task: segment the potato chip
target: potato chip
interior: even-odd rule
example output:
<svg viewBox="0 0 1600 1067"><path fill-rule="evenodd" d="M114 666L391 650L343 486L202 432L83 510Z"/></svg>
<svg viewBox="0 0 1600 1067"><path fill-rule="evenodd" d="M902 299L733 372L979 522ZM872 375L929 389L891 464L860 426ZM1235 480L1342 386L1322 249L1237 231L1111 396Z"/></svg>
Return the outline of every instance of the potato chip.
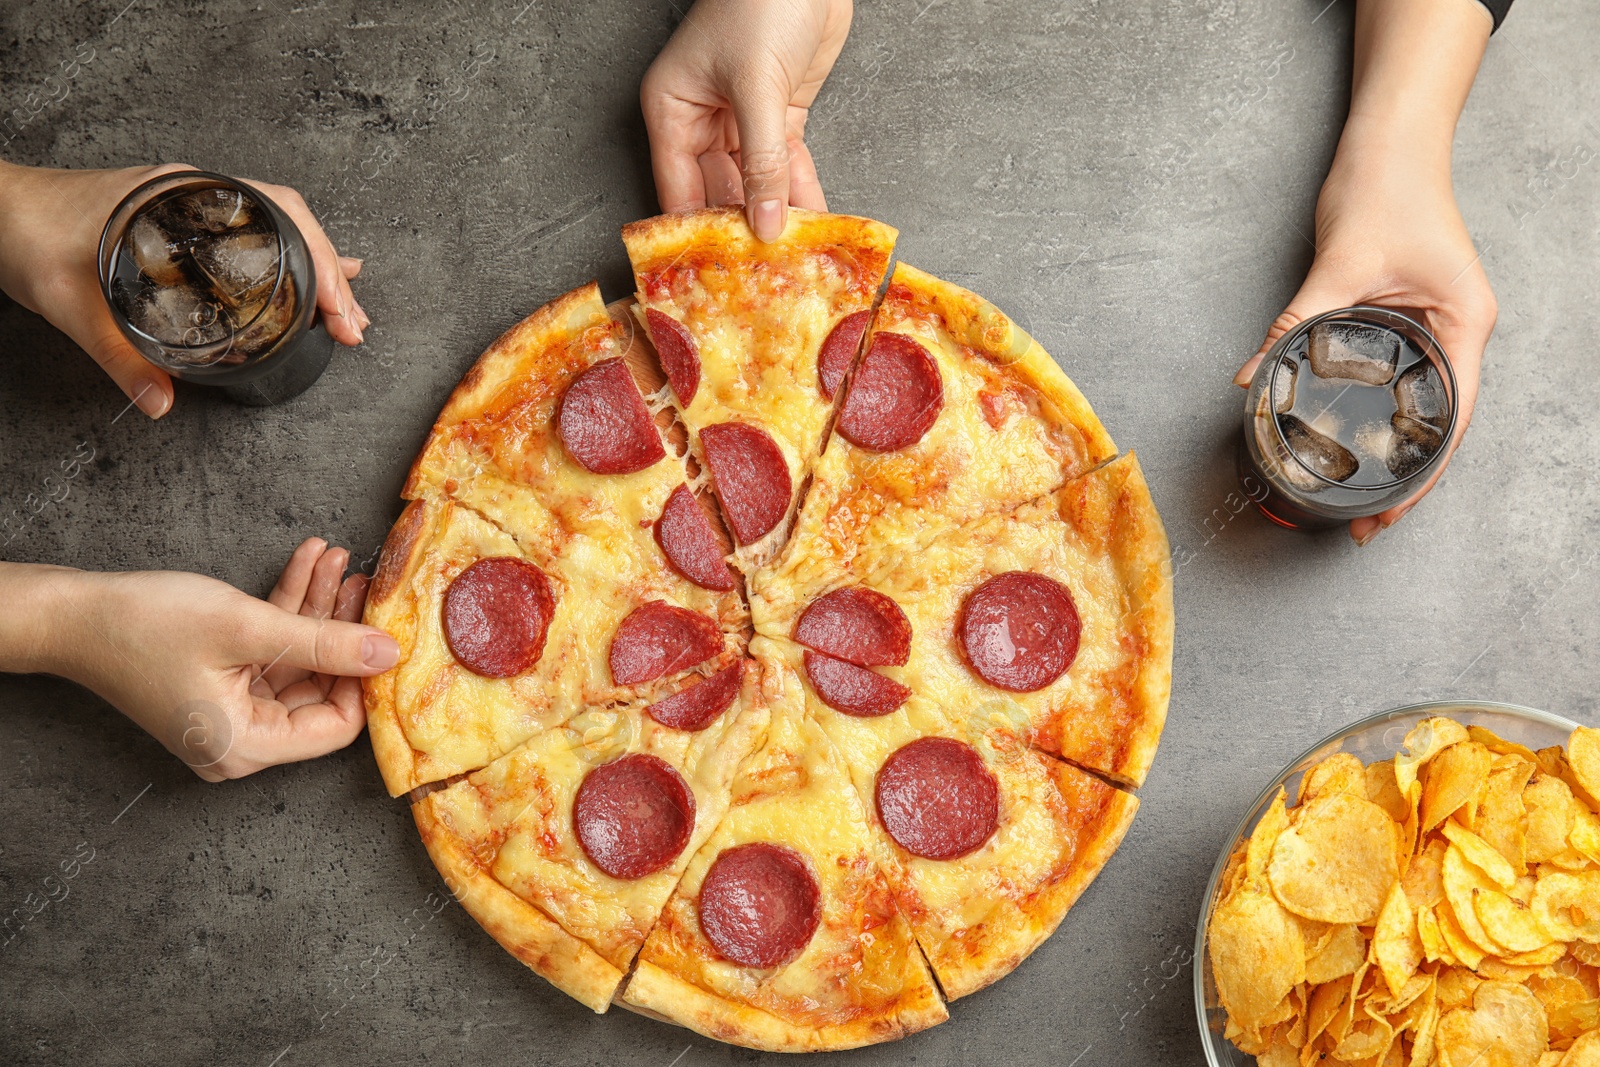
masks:
<svg viewBox="0 0 1600 1067"><path fill-rule="evenodd" d="M1600 943L1600 870L1578 874L1552 873L1539 878L1530 905L1536 920L1554 940Z"/></svg>
<svg viewBox="0 0 1600 1067"><path fill-rule="evenodd" d="M1456 966L1440 972L1437 976L1437 988L1442 1010L1447 1011L1470 1005L1477 988L1483 981L1464 967Z"/></svg>
<svg viewBox="0 0 1600 1067"><path fill-rule="evenodd" d="M1477 917L1474 896L1474 890L1497 890L1497 885L1475 865L1468 862L1459 846L1452 844L1446 851L1442 872L1442 879L1449 911L1460 929L1484 955L1500 955L1511 950L1497 941L1485 930ZM1462 960L1475 968L1477 963L1463 955ZM1449 931L1445 938L1449 942Z"/></svg>
<svg viewBox="0 0 1600 1067"><path fill-rule="evenodd" d="M1210 923L1209 950L1218 995L1230 1018L1247 1027L1257 1026L1277 1009L1290 990L1304 978L1305 962L1301 936L1290 915L1270 895L1247 883L1215 909Z"/></svg>
<svg viewBox="0 0 1600 1067"><path fill-rule="evenodd" d="M1490 731L1482 727L1474 725L1467 727L1469 739L1479 743L1496 755L1515 755L1531 764L1537 762L1537 757L1534 751L1522 745L1502 739Z"/></svg>
<svg viewBox="0 0 1600 1067"><path fill-rule="evenodd" d="M1385 1020L1370 1018L1354 1026L1337 1044L1333 1052L1335 1058L1348 1061L1369 1059L1386 1053L1394 1039L1394 1031Z"/></svg>
<svg viewBox="0 0 1600 1067"><path fill-rule="evenodd" d="M1446 901L1435 908L1434 913L1440 933L1453 956L1464 966L1475 971L1489 954L1476 943L1464 932L1450 903Z"/></svg>
<svg viewBox="0 0 1600 1067"><path fill-rule="evenodd" d="M1409 809L1406 799L1399 787L1395 775L1393 759L1370 763L1364 770L1366 799L1378 805L1397 823L1403 822Z"/></svg>
<svg viewBox="0 0 1600 1067"><path fill-rule="evenodd" d="M1428 846L1410 861L1403 878L1403 887L1413 908L1431 907L1444 898L1441 869L1448 842L1435 838L1429 842Z"/></svg>
<svg viewBox="0 0 1600 1067"><path fill-rule="evenodd" d="M1487 934L1511 953L1529 953L1542 949L1551 944L1554 939L1537 921L1530 907L1524 902L1501 892L1474 890L1474 904L1477 917Z"/></svg>
<svg viewBox="0 0 1600 1067"><path fill-rule="evenodd" d="M1301 932L1305 955L1308 961L1322 951L1328 944L1338 927L1334 924L1324 923L1293 915L1294 920Z"/></svg>
<svg viewBox="0 0 1600 1067"><path fill-rule="evenodd" d="M1401 823L1401 855L1408 857L1414 854L1426 840L1420 832L1420 816L1419 811L1422 792L1421 783L1413 782L1407 791L1406 797L1407 809L1405 817Z"/></svg>
<svg viewBox="0 0 1600 1067"><path fill-rule="evenodd" d="M1416 915L1419 939L1426 960L1430 962L1441 960L1452 963L1459 962L1449 948L1439 927L1434 908L1426 907L1417 911Z"/></svg>
<svg viewBox="0 0 1600 1067"><path fill-rule="evenodd" d="M1399 830L1376 804L1348 794L1340 793L1318 798L1302 809L1296 823L1278 837L1267 872L1272 889L1279 902L1295 914L1325 922L1366 924L1373 921L1398 874Z"/></svg>
<svg viewBox="0 0 1600 1067"><path fill-rule="evenodd" d="M1567 1051L1563 1059L1559 1061L1560 1067L1600 1067L1600 1032L1589 1032L1575 1041Z"/></svg>
<svg viewBox="0 0 1600 1067"><path fill-rule="evenodd" d="M1422 1003L1434 988L1435 980L1431 974L1417 973L1407 980L1399 993L1386 997L1376 991L1367 1003L1367 1010L1373 1014L1389 1017L1397 1030L1408 1024L1408 1020L1413 1020L1421 1011Z"/></svg>
<svg viewBox="0 0 1600 1067"><path fill-rule="evenodd" d="M1570 736L1566 751L1566 758L1572 774L1582 791L1587 794L1585 801L1592 808L1598 806L1595 801L1600 800L1600 730L1579 726Z"/></svg>
<svg viewBox="0 0 1600 1067"><path fill-rule="evenodd" d="M1437 1026L1442 1014L1441 1002L1435 997L1430 1002L1425 1012L1417 1021L1411 1047L1411 1064L1424 1065L1431 1063L1434 1057Z"/></svg>
<svg viewBox="0 0 1600 1067"><path fill-rule="evenodd" d="M1407 734L1403 743L1408 752L1396 755L1394 762L1397 784L1403 796L1413 783L1417 780L1419 769L1443 749L1468 739L1469 735L1466 729L1454 721L1439 716L1420 723Z"/></svg>
<svg viewBox="0 0 1600 1067"><path fill-rule="evenodd" d="M1542 772L1553 777L1561 777L1565 771L1566 763L1563 749L1558 745L1536 751L1535 756Z"/></svg>
<svg viewBox="0 0 1600 1067"><path fill-rule="evenodd" d="M1470 803L1475 813L1479 797L1486 785L1493 756L1486 748L1476 742L1466 741L1446 748L1426 764L1422 772L1423 791L1420 814L1420 830L1425 833L1438 825L1464 805Z"/></svg>
<svg viewBox="0 0 1600 1067"><path fill-rule="evenodd" d="M1331 983L1315 987L1307 1006L1307 1042L1305 1047L1309 1048L1327 1029L1333 1020L1339 1016L1350 995L1350 983L1346 981Z"/></svg>
<svg viewBox="0 0 1600 1067"><path fill-rule="evenodd" d="M1436 1043L1442 1067L1535 1067L1548 1046L1548 1028L1544 1010L1534 995L1520 985L1499 981L1487 981L1477 988L1471 1009L1458 1008L1443 1016L1439 1022Z"/></svg>
<svg viewBox="0 0 1600 1067"><path fill-rule="evenodd" d="M1600 817L1580 803L1575 800L1572 808L1574 819L1573 824L1568 836L1568 843L1573 849L1590 861L1600 863Z"/></svg>
<svg viewBox="0 0 1600 1067"><path fill-rule="evenodd" d="M1266 870L1277 838L1288 827L1290 822L1285 806L1285 791L1280 788L1277 795L1252 832L1248 843L1246 864L1249 877L1260 888L1267 888Z"/></svg>
<svg viewBox="0 0 1600 1067"><path fill-rule="evenodd" d="M1527 812L1522 799L1523 791L1535 768L1534 763L1511 757L1502 757L1506 762L1497 759L1491 770L1479 808L1476 832L1510 863L1519 875L1526 872Z"/></svg>
<svg viewBox="0 0 1600 1067"><path fill-rule="evenodd" d="M1280 1037L1265 1052L1257 1054L1257 1067L1299 1067L1299 1050Z"/></svg>
<svg viewBox="0 0 1600 1067"><path fill-rule="evenodd" d="M1345 793L1367 799L1365 771L1360 759L1348 753L1340 752L1328 757L1306 771L1301 783L1296 807L1303 808L1318 797L1332 795L1336 793Z"/></svg>
<svg viewBox="0 0 1600 1067"><path fill-rule="evenodd" d="M1542 948L1525 952L1512 954L1502 957L1504 962L1516 966L1547 967L1559 961L1567 954L1568 946L1560 941L1553 941Z"/></svg>
<svg viewBox="0 0 1600 1067"><path fill-rule="evenodd" d="M1568 947L1573 957L1581 963L1591 967L1600 967L1600 946L1580 941L1571 943Z"/></svg>
<svg viewBox="0 0 1600 1067"><path fill-rule="evenodd" d="M1516 881L1517 873L1506 859L1483 839L1475 833L1462 827L1455 819L1448 819L1440 829L1446 839L1459 848L1464 857L1502 888L1510 888Z"/></svg>
<svg viewBox="0 0 1600 1067"><path fill-rule="evenodd" d="M1367 957L1367 939L1353 923L1329 926L1326 938L1321 942L1315 955L1307 957L1304 980L1316 986L1353 973Z"/></svg>
<svg viewBox="0 0 1600 1067"><path fill-rule="evenodd" d="M1527 817L1526 840L1526 860L1530 863L1544 862L1567 847L1568 838L1575 818L1573 797L1568 786L1557 777L1540 774L1524 789L1523 796Z"/></svg>
<svg viewBox="0 0 1600 1067"><path fill-rule="evenodd" d="M1377 920L1372 939L1372 954L1389 988L1391 995L1397 997L1421 964L1424 953L1416 919L1402 885L1397 882L1391 889Z"/></svg>

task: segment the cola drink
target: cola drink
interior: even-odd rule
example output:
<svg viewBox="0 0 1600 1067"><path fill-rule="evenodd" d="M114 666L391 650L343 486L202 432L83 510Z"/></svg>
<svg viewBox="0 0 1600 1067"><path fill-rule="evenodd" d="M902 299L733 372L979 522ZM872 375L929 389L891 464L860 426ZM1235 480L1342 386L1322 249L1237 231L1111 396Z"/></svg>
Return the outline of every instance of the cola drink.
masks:
<svg viewBox="0 0 1600 1067"><path fill-rule="evenodd" d="M1247 397L1239 465L1242 486L1264 515L1280 525L1300 529L1327 527L1379 513L1412 496L1444 460L1455 423L1455 379L1447 357L1429 331L1408 316L1385 308L1355 307L1332 311L1303 322L1279 339L1259 366Z"/></svg>
<svg viewBox="0 0 1600 1067"><path fill-rule="evenodd" d="M315 313L316 278L310 252L297 226L258 189L227 177L200 170L164 174L136 188L118 205L107 222L100 244L100 276L104 294L121 331L147 360L181 379L221 387L236 401L254 405L274 404L301 393L319 377L331 358L332 342Z"/></svg>

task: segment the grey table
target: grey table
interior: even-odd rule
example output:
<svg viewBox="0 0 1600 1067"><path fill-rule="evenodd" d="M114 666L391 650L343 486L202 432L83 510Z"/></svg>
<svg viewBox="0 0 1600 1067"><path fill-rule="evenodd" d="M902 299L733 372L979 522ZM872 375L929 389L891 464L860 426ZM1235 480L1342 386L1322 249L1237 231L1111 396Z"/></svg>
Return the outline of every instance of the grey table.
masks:
<svg viewBox="0 0 1600 1067"><path fill-rule="evenodd" d="M1596 262L1600 26L1586 0L1522 0L1492 46L1458 134L1458 193L1502 305L1472 433L1437 493L1365 550L1341 534L1292 536L1237 508L1232 458L1242 399L1228 379L1307 269L1313 205L1347 106L1352 4L1327 0L1015 3L862 0L851 39L814 112L811 140L833 206L898 225L902 258L989 296L1029 328L1084 389L1121 446L1139 451L1181 565L1171 718L1131 836L1054 937L999 986L953 1005L951 1022L899 1044L839 1057L857 1063L1197 1064L1189 956L1200 892L1229 828L1259 787L1304 745L1370 710L1455 695L1527 703L1595 723L1600 455ZM364 349L343 354L315 390L279 410L247 411L189 387L158 425L137 414L72 344L17 306L0 307L0 507L13 508L83 442L96 454L69 494L8 548L9 557L90 567L196 569L262 594L300 538L324 534L370 558L397 512L401 475L448 390L490 339L543 301L596 275L610 298L629 288L618 226L656 211L635 88L678 18L671 1L412 5L366 0L277 5L19 1L0 8L0 109L29 116L6 154L22 162L88 168L172 159L301 188L341 248L368 260L357 289L374 322ZM0 678L0 913L19 906L71 857L78 876L0 952L0 1063L17 1064L619 1063L687 1067L757 1058L620 1010L597 1018L528 973L453 905L434 911L441 887L402 805L386 798L365 740L330 758L207 786L99 700L60 680Z"/></svg>

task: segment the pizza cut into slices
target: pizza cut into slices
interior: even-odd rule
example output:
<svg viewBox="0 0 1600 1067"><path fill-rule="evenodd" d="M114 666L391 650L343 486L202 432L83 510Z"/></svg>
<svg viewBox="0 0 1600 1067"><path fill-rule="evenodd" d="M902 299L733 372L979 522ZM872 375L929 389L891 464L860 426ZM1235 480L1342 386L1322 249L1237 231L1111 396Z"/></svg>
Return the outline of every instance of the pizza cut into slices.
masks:
<svg viewBox="0 0 1600 1067"><path fill-rule="evenodd" d="M621 1002L716 1039L772 1051L839 1049L899 1038L945 1020L948 1014L881 869L881 849L847 773L824 734L804 710L804 695L794 674L764 663L763 693L772 709L767 741L741 769L733 784L729 811L693 859L646 942Z"/></svg>
<svg viewBox="0 0 1600 1067"><path fill-rule="evenodd" d="M1009 719L999 705L948 707L909 691L903 704L868 706L848 698L870 682L844 687L815 668L817 655L786 641L757 637L752 653L785 662L792 671L807 675L807 708L846 763L865 809L883 841L886 873L896 898L948 999L969 995L1009 973L1056 929L1062 918L1119 846L1139 804L1134 796L1068 764L1027 747L1028 722Z"/></svg>
<svg viewBox="0 0 1600 1067"><path fill-rule="evenodd" d="M897 231L875 220L792 209L783 235L769 244L754 237L738 206L655 217L628 225L623 233L638 288L638 317L654 343L668 384L663 392L692 429L694 457L707 470L745 563L760 562L780 541L797 492L822 445L840 387L855 359L888 268Z"/></svg>
<svg viewBox="0 0 1600 1067"><path fill-rule="evenodd" d="M510 952L553 984L597 1012L604 1012L687 864L716 827L727 807L728 789L739 766L764 738L766 721L763 703L742 696L758 684L753 664L736 663L669 700L680 714L662 713L661 704L586 709L561 726L542 732L482 769L429 794L412 808L424 843L460 903Z"/></svg>
<svg viewBox="0 0 1600 1067"><path fill-rule="evenodd" d="M1167 541L1135 456L1130 453L1023 507L950 527L930 540L910 543L876 542L855 552L849 568L797 568L776 574L755 590L757 629L767 635L796 638L813 651L850 666L868 666L918 699L949 709L990 708L1010 719L1028 723L1027 743L1133 787L1142 784L1159 742L1169 697L1173 619ZM800 632L841 614L834 607L847 598L864 601L892 603L880 626L907 631L896 658L873 663L851 662L852 651L836 624L819 635Z"/></svg>

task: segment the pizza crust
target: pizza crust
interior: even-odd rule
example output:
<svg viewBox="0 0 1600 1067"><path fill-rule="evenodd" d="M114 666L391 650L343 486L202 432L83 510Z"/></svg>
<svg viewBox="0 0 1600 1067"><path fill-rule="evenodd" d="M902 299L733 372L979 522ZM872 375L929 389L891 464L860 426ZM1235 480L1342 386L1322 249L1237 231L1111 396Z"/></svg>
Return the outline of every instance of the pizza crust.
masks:
<svg viewBox="0 0 1600 1067"><path fill-rule="evenodd" d="M900 1006L892 1017L877 1017L815 1027L786 1022L764 1011L711 993L648 962L639 962L619 1002L653 1018L683 1026L715 1040L769 1052L809 1052L845 1050L902 1038L947 1020L948 1012L930 985L924 998Z"/></svg>
<svg viewBox="0 0 1600 1067"><path fill-rule="evenodd" d="M391 796L399 796L422 784L417 773L417 754L405 737L398 721L396 694L398 672L392 670L363 681L363 699L370 737L376 761ZM423 550L420 539L425 523L425 508L421 501L413 501L406 506L387 538L369 588L362 621L391 633L395 628L392 614L400 608L394 601L399 589L408 583Z"/></svg>
<svg viewBox="0 0 1600 1067"><path fill-rule="evenodd" d="M413 806L413 814L425 847L453 896L500 945L535 972L596 1013L605 1013L626 973L607 962L587 944L569 934L537 908L519 898L488 875L474 857L460 846L459 839L436 817L433 795Z"/></svg>

